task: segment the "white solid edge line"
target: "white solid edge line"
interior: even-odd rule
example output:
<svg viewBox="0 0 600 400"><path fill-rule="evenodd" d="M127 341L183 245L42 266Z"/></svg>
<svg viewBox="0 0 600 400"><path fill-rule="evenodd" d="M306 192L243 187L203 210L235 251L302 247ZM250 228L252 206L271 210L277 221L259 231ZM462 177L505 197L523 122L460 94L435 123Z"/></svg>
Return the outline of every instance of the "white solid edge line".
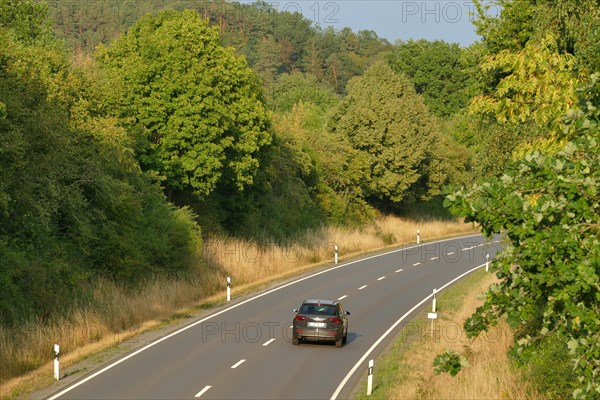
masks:
<svg viewBox="0 0 600 400"><path fill-rule="evenodd" d="M350 265L374 259L382 256L396 253L423 246L422 244L394 250L341 264L330 268L304 277L277 287L233 305L199 320L146 345L124 357L112 363L83 379L68 387L49 398L46 400L54 400L119 364L152 347L174 336L228 311L234 309L257 299L295 284L314 277L337 269L346 267ZM429 243L428 244L440 243L453 240L482 236L480 233L471 235L456 237Z"/></svg>
<svg viewBox="0 0 600 400"><path fill-rule="evenodd" d="M275 338L271 338L271 339L264 343L263 346L268 346L268 345L276 340Z"/></svg>
<svg viewBox="0 0 600 400"><path fill-rule="evenodd" d="M336 400L338 395L354 373L363 364L366 359L383 340L407 317L418 308L431 298L434 294L430 294L412 308L401 317L373 344L348 373L339 385L329 400ZM437 289L438 293L445 288L466 275L486 265L482 264L464 273Z"/></svg>
<svg viewBox="0 0 600 400"><path fill-rule="evenodd" d="M348 297L347 295L344 295L340 297L336 300L342 300Z"/></svg>
<svg viewBox="0 0 600 400"><path fill-rule="evenodd" d="M237 362L237 363L230 367L231 369L235 369L246 361L245 359L241 359L241 360Z"/></svg>
<svg viewBox="0 0 600 400"><path fill-rule="evenodd" d="M197 393L194 397L197 398L201 397L205 392L209 390L212 386L208 385L201 390L201 391Z"/></svg>

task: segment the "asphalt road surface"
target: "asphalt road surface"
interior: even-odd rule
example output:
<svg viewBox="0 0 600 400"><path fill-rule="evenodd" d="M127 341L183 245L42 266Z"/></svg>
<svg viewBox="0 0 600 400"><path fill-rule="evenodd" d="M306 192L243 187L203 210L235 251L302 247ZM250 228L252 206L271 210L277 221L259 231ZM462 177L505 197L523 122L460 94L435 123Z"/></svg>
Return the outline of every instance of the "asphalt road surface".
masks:
<svg viewBox="0 0 600 400"><path fill-rule="evenodd" d="M488 243L480 234L414 246L339 264L334 267L294 280L253 297L232 302L231 306L199 320L92 372L50 397L64 399L313 399L348 398L367 367L368 360L376 358L395 335L404 329L406 333L422 335L409 320L424 307L431 307L433 289L443 288L478 267L484 267L488 253L490 261L500 249L499 237ZM348 342L342 349L331 344L302 343L298 346L291 345L291 323L295 309L307 298L340 299L346 310L350 312Z"/></svg>

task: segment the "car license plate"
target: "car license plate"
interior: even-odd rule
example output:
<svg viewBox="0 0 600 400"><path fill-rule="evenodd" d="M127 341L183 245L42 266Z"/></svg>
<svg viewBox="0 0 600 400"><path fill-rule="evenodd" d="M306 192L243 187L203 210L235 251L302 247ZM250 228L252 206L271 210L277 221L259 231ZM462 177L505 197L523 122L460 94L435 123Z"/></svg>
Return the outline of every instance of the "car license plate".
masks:
<svg viewBox="0 0 600 400"><path fill-rule="evenodd" d="M322 322L308 322L308 327L311 328L324 328L326 327L326 323Z"/></svg>

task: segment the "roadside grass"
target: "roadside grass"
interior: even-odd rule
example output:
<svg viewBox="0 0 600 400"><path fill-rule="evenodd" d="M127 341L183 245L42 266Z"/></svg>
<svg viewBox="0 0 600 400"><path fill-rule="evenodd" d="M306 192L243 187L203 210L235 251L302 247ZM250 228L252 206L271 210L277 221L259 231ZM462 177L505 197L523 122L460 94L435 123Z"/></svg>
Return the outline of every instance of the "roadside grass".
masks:
<svg viewBox="0 0 600 400"><path fill-rule="evenodd" d="M102 280L94 284L92 301L73 308L65 314L46 321L32 320L16 328L0 327L0 398L19 398L31 391L45 387L52 382L52 349L54 342L61 345L61 369L66 369L85 358L111 347L142 333L196 314L199 310L222 303L226 276L232 276L233 297L257 290L271 282L287 278L333 261L334 245L338 246L341 260L392 246L415 243L416 231L420 228L421 239L425 241L475 232L473 226L454 220L409 220L386 216L367 226L359 228L328 227L308 232L290 246L261 246L249 241L220 237L208 238L192 272L177 279L154 277L134 290L127 289L113 282Z"/></svg>
<svg viewBox="0 0 600 400"><path fill-rule="evenodd" d="M480 269L441 293L437 300L438 318L435 322L434 334L431 333L431 321L426 319L431 304L408 326L379 358L375 360L373 392L371 396L366 396L366 376L354 396L360 400L372 399L545 399L524 376L524 371L508 359L507 352L513 341L512 331L504 321L472 340L468 340L462 328L464 322L484 300L483 294L490 285L496 281L495 276ZM454 351L468 362L455 377L447 373L436 375L433 365L435 357L445 351Z"/></svg>

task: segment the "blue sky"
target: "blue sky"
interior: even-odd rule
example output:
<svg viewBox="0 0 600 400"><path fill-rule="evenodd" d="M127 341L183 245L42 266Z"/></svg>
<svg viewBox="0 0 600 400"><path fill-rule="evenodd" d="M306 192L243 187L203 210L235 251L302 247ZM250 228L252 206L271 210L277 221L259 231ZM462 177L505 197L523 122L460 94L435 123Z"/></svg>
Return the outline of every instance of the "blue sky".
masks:
<svg viewBox="0 0 600 400"><path fill-rule="evenodd" d="M471 1L467 0L452 1L448 0L433 1L393 0L339 0L335 1L319 0L266 0L269 4L282 11L301 12L306 18L323 27L332 26L338 30L348 26L355 32L365 29L374 30L379 37L387 38L392 43L398 40L418 39L422 38L432 40L440 39L449 42L467 46L479 39L471 22L474 7ZM494 13L493 8L489 13Z"/></svg>

